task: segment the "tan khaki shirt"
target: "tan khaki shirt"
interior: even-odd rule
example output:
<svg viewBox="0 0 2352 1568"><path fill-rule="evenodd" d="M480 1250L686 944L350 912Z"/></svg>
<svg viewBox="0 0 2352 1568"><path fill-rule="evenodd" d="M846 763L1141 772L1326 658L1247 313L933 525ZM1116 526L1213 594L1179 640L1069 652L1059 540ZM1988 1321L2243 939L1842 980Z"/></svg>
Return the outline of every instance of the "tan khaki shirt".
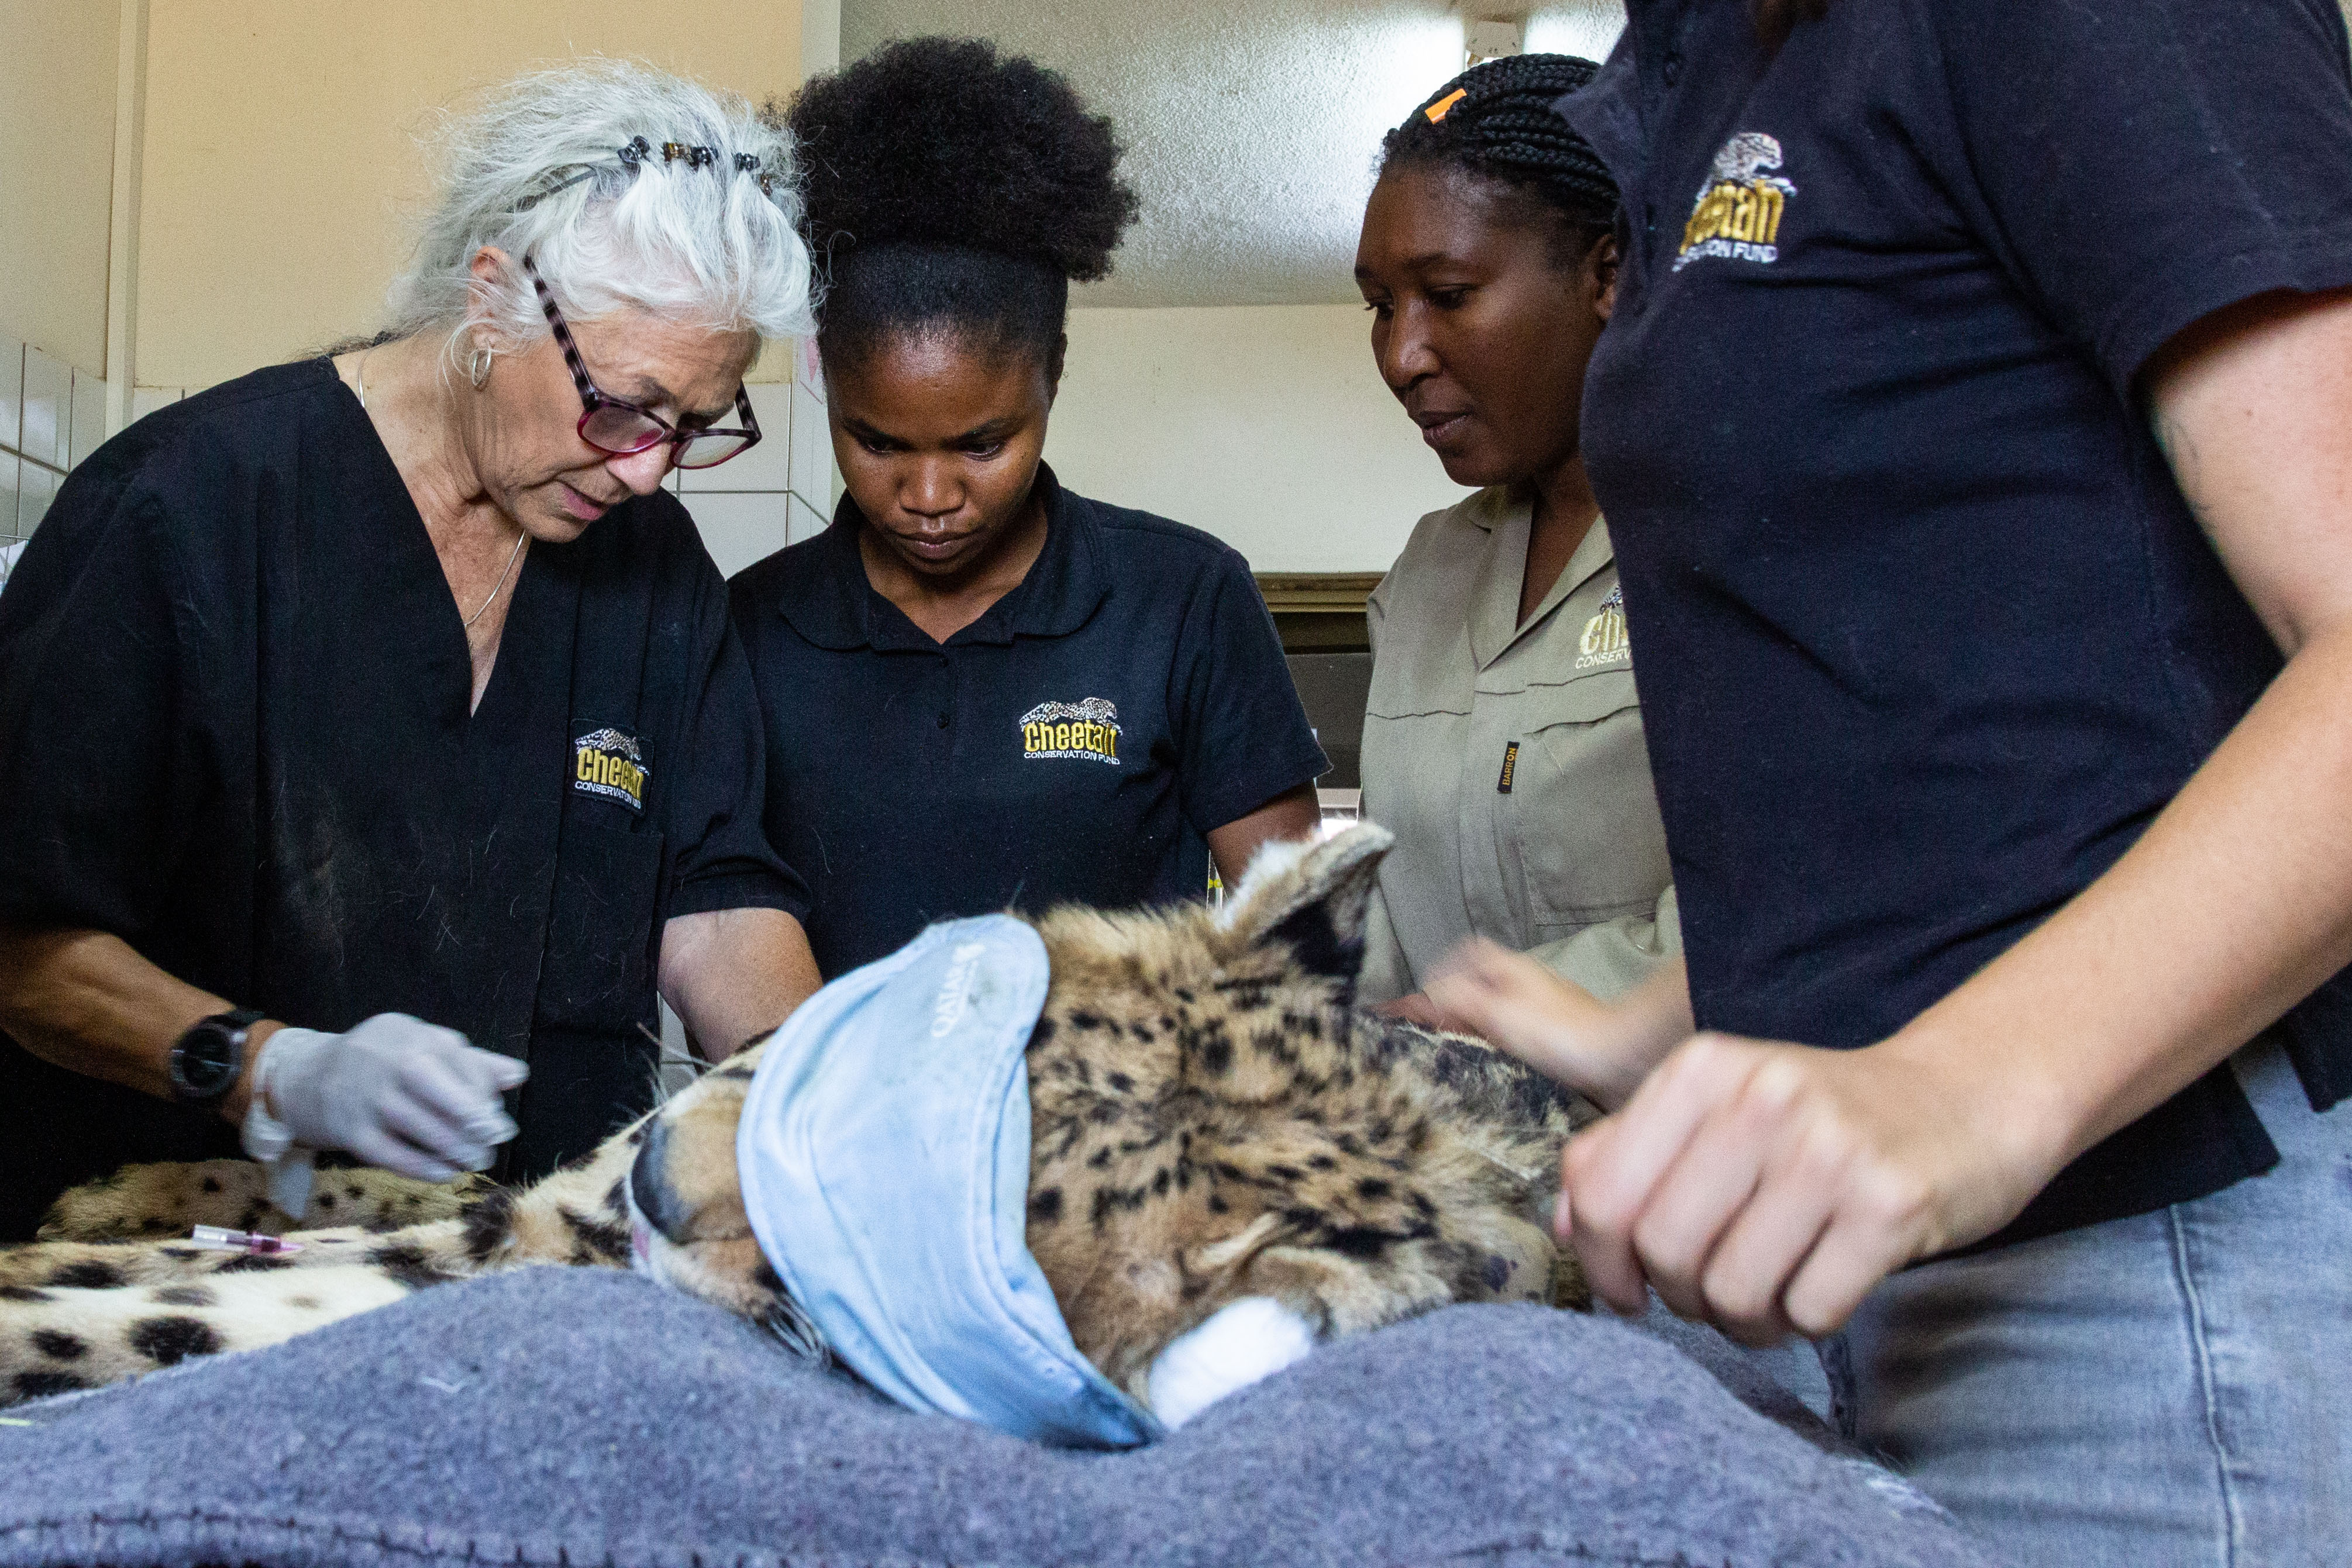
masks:
<svg viewBox="0 0 2352 1568"><path fill-rule="evenodd" d="M1398 842L1381 867L1361 998L1378 1002L1419 990L1437 961L1474 933L1524 952L1606 999L1629 988L1680 947L1664 837L1649 768L1613 556L1604 523L1596 523L1526 625L1516 625L1532 515L1532 497L1495 486L1421 519L1404 550L1369 601L1374 664L1361 750L1363 815L1394 831Z"/></svg>

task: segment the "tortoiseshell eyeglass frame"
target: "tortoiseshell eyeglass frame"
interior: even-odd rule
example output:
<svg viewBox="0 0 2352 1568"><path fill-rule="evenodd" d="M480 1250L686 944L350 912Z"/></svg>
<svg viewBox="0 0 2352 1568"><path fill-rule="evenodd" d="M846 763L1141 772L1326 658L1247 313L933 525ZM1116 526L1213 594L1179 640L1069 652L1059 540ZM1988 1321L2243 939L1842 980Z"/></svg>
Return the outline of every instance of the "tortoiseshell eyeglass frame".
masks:
<svg viewBox="0 0 2352 1568"><path fill-rule="evenodd" d="M526 254L521 262L572 374L584 408L576 427L582 440L592 447L613 455L632 455L666 442L673 446L672 465L683 470L709 469L738 456L760 442L761 434L746 390L739 384L735 402L744 425L740 428L681 431L644 407L604 392L593 384L576 344L531 256ZM590 435L588 426L604 410L625 411L637 416L649 425L644 439L628 445L614 445ZM693 448L698 442L719 443L740 440L740 444L707 461L693 461Z"/></svg>

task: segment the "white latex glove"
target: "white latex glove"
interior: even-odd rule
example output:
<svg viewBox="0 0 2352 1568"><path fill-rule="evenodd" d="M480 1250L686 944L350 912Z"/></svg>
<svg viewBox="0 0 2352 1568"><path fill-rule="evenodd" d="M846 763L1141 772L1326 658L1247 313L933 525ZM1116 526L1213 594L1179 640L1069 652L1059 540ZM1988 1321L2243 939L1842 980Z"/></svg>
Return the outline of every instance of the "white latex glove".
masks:
<svg viewBox="0 0 2352 1568"><path fill-rule="evenodd" d="M274 1166L308 1165L304 1150L344 1150L367 1164L427 1181L447 1181L464 1171L488 1168L493 1147L513 1138L518 1129L501 1104L500 1094L527 1079L527 1066L512 1058L474 1048L458 1033L401 1013L376 1014L341 1035L292 1028L279 1029L264 1044L243 1139L248 1155ZM289 1168L285 1184L273 1182L274 1201L298 1218L307 1202L307 1168L297 1182Z"/></svg>

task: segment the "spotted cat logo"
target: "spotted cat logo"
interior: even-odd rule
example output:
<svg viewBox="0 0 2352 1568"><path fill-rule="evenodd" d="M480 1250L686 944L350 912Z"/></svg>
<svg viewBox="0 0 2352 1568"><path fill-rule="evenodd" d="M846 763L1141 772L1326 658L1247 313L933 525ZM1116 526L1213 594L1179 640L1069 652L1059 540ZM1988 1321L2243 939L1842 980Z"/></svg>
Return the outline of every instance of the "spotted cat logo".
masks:
<svg viewBox="0 0 2352 1568"><path fill-rule="evenodd" d="M1775 137L1752 131L1734 136L1716 156L1707 184L1702 188L1687 222L1674 268L1677 272L1696 260L1717 258L1769 265L1778 260L1777 239L1788 198L1798 193L1795 183L1772 172L1783 166L1782 148Z"/></svg>
<svg viewBox="0 0 2352 1568"><path fill-rule="evenodd" d="M1580 671L1598 668L1615 664L1630 662L1630 643L1622 605L1622 587L1613 589L1603 601L1599 612L1587 622L1580 643L1580 655L1573 667Z"/></svg>
<svg viewBox="0 0 2352 1568"><path fill-rule="evenodd" d="M1020 720L1025 760L1081 759L1118 766L1118 748L1121 732L1115 705L1105 698L1090 697L1075 704L1049 700L1032 708Z"/></svg>
<svg viewBox="0 0 2352 1568"><path fill-rule="evenodd" d="M638 738L607 727L582 735L574 742L575 758L572 788L580 792L618 803L634 811L642 811L644 790L650 770Z"/></svg>

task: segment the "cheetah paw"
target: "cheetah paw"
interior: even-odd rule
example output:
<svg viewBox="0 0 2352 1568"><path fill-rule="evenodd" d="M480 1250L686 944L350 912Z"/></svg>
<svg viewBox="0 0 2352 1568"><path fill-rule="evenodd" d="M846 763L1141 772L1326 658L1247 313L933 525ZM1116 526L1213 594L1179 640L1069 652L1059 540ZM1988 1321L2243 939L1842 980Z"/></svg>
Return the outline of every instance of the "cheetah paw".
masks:
<svg viewBox="0 0 2352 1568"><path fill-rule="evenodd" d="M1304 1319L1274 1298L1245 1297L1223 1306L1195 1329L1171 1342L1154 1361L1147 1379L1149 1403L1160 1423L1171 1429L1182 1426L1212 1404L1302 1359L1315 1348L1315 1335Z"/></svg>

